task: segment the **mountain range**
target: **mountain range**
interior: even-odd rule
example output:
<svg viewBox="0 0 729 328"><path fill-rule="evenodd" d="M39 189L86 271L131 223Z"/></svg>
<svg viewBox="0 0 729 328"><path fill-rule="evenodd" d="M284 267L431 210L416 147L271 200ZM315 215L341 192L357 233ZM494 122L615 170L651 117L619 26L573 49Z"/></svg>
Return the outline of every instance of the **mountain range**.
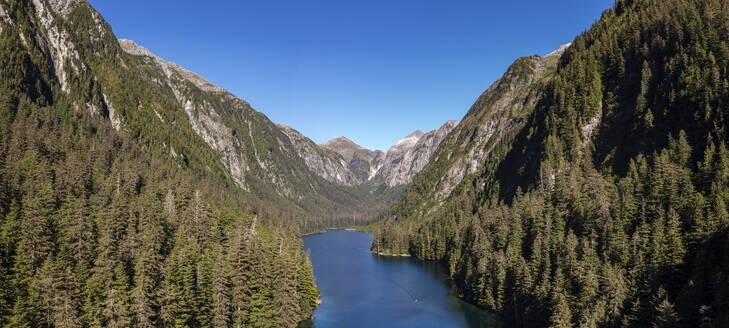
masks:
<svg viewBox="0 0 729 328"><path fill-rule="evenodd" d="M369 151L341 139L319 146L289 127L277 125L247 103L185 68L163 59L131 40L118 39L100 14L84 0L0 0L0 226L0 325L5 326L142 326L293 326L310 315L318 295L307 254L302 251L300 233L370 221L391 202L421 167L392 159L403 154L422 160L435 150L437 138L423 137L423 143L396 146L389 154Z"/></svg>
<svg viewBox="0 0 729 328"><path fill-rule="evenodd" d="M126 327L131 326L294 326L311 315L319 293L299 235L324 229L370 223L367 229L374 231L373 252L437 261L446 268L459 294L480 307L499 314L505 324L528 327L616 326L729 327L729 246L729 156L726 111L729 101L729 8L723 0L618 0L590 29L548 55L518 58L476 101L461 121L446 121L438 130L410 133L385 152L369 150L342 136L318 145L291 127L274 123L243 100L174 63L168 62L131 40L118 39L101 15L83 0L0 0L0 283L0 326Z"/></svg>
<svg viewBox="0 0 729 328"><path fill-rule="evenodd" d="M386 188L396 188L409 184L415 174L421 170L446 134L456 125L455 121L448 122L438 129L425 134L417 131L398 142L386 153L364 149L345 137L340 137L318 145L291 127L273 123L261 113L252 109L249 104L192 72L176 64L167 62L130 40L120 39L119 43L123 51L131 55L141 57L150 72L154 72L153 80L169 89L183 110L192 129L213 150L217 153L228 174L238 187L246 191L256 193L267 193L271 199L282 198L304 208L307 213L321 213L326 211L345 212L347 207L360 212L368 204L381 208L390 204L339 186L356 187L372 181L369 195L384 185L375 181L383 180ZM109 99L104 98L112 124L117 130L122 129L124 117L116 114ZM331 202L330 206L312 205L311 195L323 196ZM170 144L170 155L176 159L178 151ZM154 110L155 116L163 123L167 123L161 114ZM348 196L336 198L337 193ZM361 205L355 205L355 199Z"/></svg>
<svg viewBox="0 0 729 328"><path fill-rule="evenodd" d="M425 133L418 130L395 143L386 153L377 150L373 151L363 148L345 137L339 137L318 145L295 130L287 126L279 125L295 145L299 156L304 159L308 167L319 176L329 181L340 185L357 186L368 182L382 180L387 187L396 187L409 184L413 178L428 162L431 156L445 136L456 126L457 121L448 121L438 129Z"/></svg>

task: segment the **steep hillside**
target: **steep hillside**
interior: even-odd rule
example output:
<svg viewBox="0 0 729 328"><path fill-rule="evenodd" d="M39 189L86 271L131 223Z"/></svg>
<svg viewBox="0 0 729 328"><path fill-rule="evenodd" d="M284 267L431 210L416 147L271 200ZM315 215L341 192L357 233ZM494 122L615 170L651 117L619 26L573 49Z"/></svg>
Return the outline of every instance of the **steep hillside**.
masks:
<svg viewBox="0 0 729 328"><path fill-rule="evenodd" d="M442 141L457 124L457 121L448 121L438 129L424 133L419 130L400 140L387 151L382 167L378 170L377 174L383 177L386 185L392 186L406 185L412 182L413 177L423 169L428 164L431 157Z"/></svg>
<svg viewBox="0 0 729 328"><path fill-rule="evenodd" d="M454 190L460 184L470 183L478 177L478 173L493 174L494 167L502 161L514 139L527 123L527 119L536 106L540 93L553 76L560 57L568 45L564 45L545 57L535 56L520 58L509 67L506 73L481 95L461 121L447 134L432 155L430 160L403 195L393 206L391 211L394 216L403 217L433 213ZM498 177L513 180L519 176ZM507 187L513 191L514 187L513 183ZM526 162L517 165L534 164Z"/></svg>
<svg viewBox="0 0 729 328"><path fill-rule="evenodd" d="M385 157L381 151L371 151L357 145L348 139L341 137L319 145L292 128L284 125L278 124L279 128L286 134L293 145L299 157L303 159L310 170L321 177L337 185L346 187L341 189L355 195L358 204L348 209L342 209L323 214L320 219L320 224L328 224L328 227L358 225L368 224L377 219L380 214L397 198L405 185L388 185L379 173ZM371 165L378 169L374 175L366 169ZM433 138L429 138L426 144L433 148ZM401 163L402 167L409 163ZM420 147L425 151L426 147Z"/></svg>
<svg viewBox="0 0 729 328"><path fill-rule="evenodd" d="M621 0L584 34L577 37L560 58L541 66L545 59L534 57L520 59L486 92L440 146L433 159L396 203L376 234L373 249L440 261L447 267L463 296L480 306L500 313L507 323L527 327L615 326L694 327L729 327L729 218L726 206L729 196L729 159L726 110L729 100L729 8L725 1L668 1Z"/></svg>
<svg viewBox="0 0 729 328"><path fill-rule="evenodd" d="M177 103L176 111L182 116L192 129L215 153L224 167L224 172L237 186L274 207L280 209L290 215L306 218L305 230L313 230L338 223L331 221L326 223L317 221L323 216L330 217L371 207L365 196L339 185L348 185L346 175L339 180L327 175L328 171L311 162L312 156L303 157L302 147L307 139L299 134L297 139L291 129L274 124L264 115L251 108L249 104L176 64L167 62L130 40L120 40L121 49L133 56L134 63L144 73L146 78L160 85ZM152 111L159 123L173 129L178 128L177 117L168 117L153 107ZM191 155L183 152L170 142L169 153L172 157L181 156L186 162ZM335 170L332 153L319 152L328 156L328 170ZM124 117L120 116L117 120L123 125Z"/></svg>
<svg viewBox="0 0 729 328"><path fill-rule="evenodd" d="M399 188L412 182L413 177L425 167L431 156L445 137L456 125L458 121L448 121L438 129L424 133L418 130L395 143L386 153L365 149L345 137L339 137L321 144L318 148L314 147L313 142L293 129L287 127L283 128L296 146L300 156L305 159L311 170L328 180L341 185L367 187Z"/></svg>
<svg viewBox="0 0 729 328"><path fill-rule="evenodd" d="M334 152L342 156L350 171L355 177L356 184L361 184L371 179L375 175L382 165L385 155L384 153L378 150L373 151L363 148L352 141L344 137L339 137L318 145L321 147Z"/></svg>
<svg viewBox="0 0 729 328"><path fill-rule="evenodd" d="M163 61L130 42L122 40L125 52L104 19L82 0L0 0L0 325L10 327L64 326L69 327L188 326L293 326L310 315L318 295L307 256L302 252L295 212L332 208L339 191L303 168L277 166L279 161L297 161L285 136L263 116L231 95L178 66ZM333 190L331 199L324 192L305 198L314 190Z"/></svg>
<svg viewBox="0 0 729 328"><path fill-rule="evenodd" d="M319 146L296 130L284 125L279 125L279 128L287 135L294 146L298 154L305 162L311 171L323 178L338 185L355 186L364 182L361 176L357 176L354 171L350 169L350 161L346 160L341 154L327 148Z"/></svg>

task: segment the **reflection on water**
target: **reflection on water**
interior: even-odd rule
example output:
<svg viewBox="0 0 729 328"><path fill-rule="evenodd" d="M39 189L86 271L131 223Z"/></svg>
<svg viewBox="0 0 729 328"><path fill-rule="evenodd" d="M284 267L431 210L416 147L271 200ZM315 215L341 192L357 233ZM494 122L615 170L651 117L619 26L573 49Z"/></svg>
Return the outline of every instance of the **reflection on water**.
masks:
<svg viewBox="0 0 729 328"><path fill-rule="evenodd" d="M492 327L496 325L495 316L459 299L453 295L446 276L435 262L421 262L405 257L385 257L374 255L368 251L372 240L371 234L339 230L304 236L304 247L310 251L317 284L321 291L322 304L314 313L314 319L303 326L320 328L330 327Z"/></svg>

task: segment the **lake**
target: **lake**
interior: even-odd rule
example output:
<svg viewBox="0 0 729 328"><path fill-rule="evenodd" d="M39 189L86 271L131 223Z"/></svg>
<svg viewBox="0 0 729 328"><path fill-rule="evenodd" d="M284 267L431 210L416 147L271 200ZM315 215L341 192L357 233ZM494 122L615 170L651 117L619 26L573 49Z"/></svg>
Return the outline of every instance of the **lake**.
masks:
<svg viewBox="0 0 729 328"><path fill-rule="evenodd" d="M342 230L336 230L304 236L304 248L309 250L317 285L321 292L322 304L313 312L313 320L302 326L319 328L338 327L495 327L496 317L454 296L447 276L436 263L419 261L406 257L385 257L372 254L369 250L372 240L372 234Z"/></svg>

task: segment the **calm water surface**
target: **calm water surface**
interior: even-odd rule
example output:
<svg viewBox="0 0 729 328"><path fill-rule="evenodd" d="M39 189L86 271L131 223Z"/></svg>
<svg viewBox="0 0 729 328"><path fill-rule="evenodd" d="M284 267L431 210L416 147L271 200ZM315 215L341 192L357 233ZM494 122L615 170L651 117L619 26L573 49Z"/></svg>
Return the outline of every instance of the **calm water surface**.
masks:
<svg viewBox="0 0 729 328"><path fill-rule="evenodd" d="M457 298L451 293L446 276L435 263L416 261L410 258L386 257L377 256L368 251L372 240L371 234L351 231L336 230L323 233L304 236L304 248L310 250L312 263L317 285L321 291L322 305L314 311L312 322L306 323L305 326L320 328L335 327L495 327L495 319L493 315Z"/></svg>

